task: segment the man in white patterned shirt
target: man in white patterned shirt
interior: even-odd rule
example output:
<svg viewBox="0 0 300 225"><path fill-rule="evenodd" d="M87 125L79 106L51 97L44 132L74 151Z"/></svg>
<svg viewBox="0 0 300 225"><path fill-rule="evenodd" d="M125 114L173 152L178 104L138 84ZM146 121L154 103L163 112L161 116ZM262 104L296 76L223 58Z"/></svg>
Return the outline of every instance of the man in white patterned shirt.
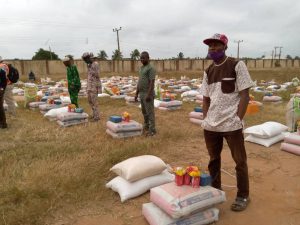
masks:
<svg viewBox="0 0 300 225"><path fill-rule="evenodd" d="M247 158L244 142L242 121L248 105L249 99L249 88L254 85L244 62L226 56L225 52L227 49L228 38L223 34L215 34L210 38L203 40L208 47L208 55L214 62L205 70L201 90L203 96L203 112L204 120L202 126L204 129L204 136L210 159L208 167L212 180L212 186L221 190L221 153L223 146L223 138L225 138L231 151L232 157L236 164L237 189L238 189L236 198L230 209L234 211L241 211L245 209L249 202L249 184Z"/></svg>

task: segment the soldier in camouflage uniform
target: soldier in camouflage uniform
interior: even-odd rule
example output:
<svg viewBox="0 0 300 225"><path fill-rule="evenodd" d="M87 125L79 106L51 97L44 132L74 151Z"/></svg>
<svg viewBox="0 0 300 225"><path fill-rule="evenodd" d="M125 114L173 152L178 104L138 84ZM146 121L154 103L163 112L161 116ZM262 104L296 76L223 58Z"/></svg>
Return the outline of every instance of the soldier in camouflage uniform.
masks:
<svg viewBox="0 0 300 225"><path fill-rule="evenodd" d="M142 52L141 55L140 59L143 66L140 68L139 73L139 78L135 97L136 102L139 95L140 98L142 111L144 118L144 132L145 132L147 136L152 136L156 134L155 124L154 101L154 85L156 72L154 67L149 63L149 56L148 52Z"/></svg>
<svg viewBox="0 0 300 225"><path fill-rule="evenodd" d="M87 83L87 89L88 101L92 109L92 114L91 121L95 122L99 120L100 119L99 115L98 106L98 93L102 93L101 81L99 75L99 66L97 62L94 59L93 53L89 53L87 52L82 55L82 59L87 63L88 72Z"/></svg>

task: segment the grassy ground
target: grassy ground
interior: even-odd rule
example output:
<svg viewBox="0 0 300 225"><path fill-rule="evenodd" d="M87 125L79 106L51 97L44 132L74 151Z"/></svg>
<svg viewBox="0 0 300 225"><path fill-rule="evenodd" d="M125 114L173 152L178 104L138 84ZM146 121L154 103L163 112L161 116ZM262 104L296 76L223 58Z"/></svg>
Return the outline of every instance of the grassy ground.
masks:
<svg viewBox="0 0 300 225"><path fill-rule="evenodd" d="M42 224L53 219L58 211L62 214L70 214L89 204L99 204L111 196L111 191L105 189L104 184L115 175L109 173L109 168L116 163L133 156L145 154L155 154L170 163L180 158L185 147L194 148L197 152L199 147L192 143L203 137L201 128L190 123L188 119L188 114L197 105L193 103L185 103L182 109L174 112L156 111L158 135L153 138L140 137L123 140L114 140L105 134L105 123L109 115L121 113L127 111L131 114L133 119L142 122L142 115L138 108L126 105L124 100L99 99L102 120L98 123L90 123L85 126L78 126L67 128L59 128L55 122L50 122L41 115L39 111L33 111L19 107L17 118L8 118L9 129L0 131L0 171L1 175L0 186L0 224L19 225L27 225ZM265 104L257 115L246 117L246 125L249 126L271 120L285 123L285 108L286 102L279 104ZM251 73L254 79L260 79L269 80L273 78L283 81L289 80L296 75L294 71L252 71ZM164 73L165 77L187 75L192 77L192 73ZM194 158L191 163L206 165L207 158L202 159ZM80 99L80 104L89 114L89 109L86 99Z"/></svg>

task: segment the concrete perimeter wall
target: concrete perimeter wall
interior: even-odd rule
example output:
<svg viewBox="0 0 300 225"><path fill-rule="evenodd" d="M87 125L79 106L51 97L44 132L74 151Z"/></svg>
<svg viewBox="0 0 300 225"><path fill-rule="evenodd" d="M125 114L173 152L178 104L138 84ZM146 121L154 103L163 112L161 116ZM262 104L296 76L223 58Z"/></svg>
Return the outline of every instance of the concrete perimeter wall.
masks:
<svg viewBox="0 0 300 225"><path fill-rule="evenodd" d="M4 61L8 63L12 63L19 71L20 75L27 75L31 70L39 76L41 75L62 74L66 73L66 69L61 60L16 60L12 61ZM212 60L198 59L186 59L178 60L151 60L151 62L154 66L158 72L173 71L202 71L207 68L210 64ZM99 60L100 70L102 72L113 72L120 73L126 75L126 73L137 72L141 65L140 61L134 60L119 60L115 61L109 60ZM258 60L253 59L244 61L249 69L262 69L275 68L275 60L267 59L262 59ZM295 60L282 59L280 62L280 67L285 68L300 68L300 60ZM77 66L80 73L86 73L87 71L86 64L81 60L76 60L75 63Z"/></svg>

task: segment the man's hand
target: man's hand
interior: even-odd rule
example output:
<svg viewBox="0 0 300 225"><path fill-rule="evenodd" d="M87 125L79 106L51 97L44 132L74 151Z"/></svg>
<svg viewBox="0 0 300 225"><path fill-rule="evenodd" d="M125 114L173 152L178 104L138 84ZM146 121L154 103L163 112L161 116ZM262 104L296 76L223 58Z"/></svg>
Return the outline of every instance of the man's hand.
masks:
<svg viewBox="0 0 300 225"><path fill-rule="evenodd" d="M152 99L152 97L148 95L147 95L145 99L147 101L145 102L150 102Z"/></svg>

